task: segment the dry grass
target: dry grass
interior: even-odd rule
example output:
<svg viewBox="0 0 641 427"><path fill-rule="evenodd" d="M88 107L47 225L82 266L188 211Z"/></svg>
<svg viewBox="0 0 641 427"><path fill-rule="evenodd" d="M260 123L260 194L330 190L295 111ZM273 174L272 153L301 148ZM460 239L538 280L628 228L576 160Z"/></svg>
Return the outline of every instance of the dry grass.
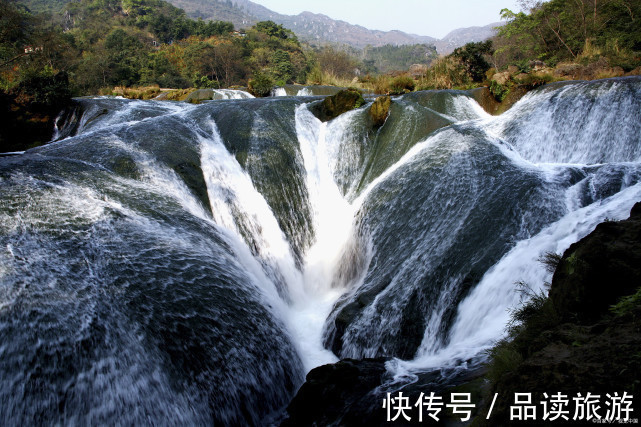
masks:
<svg viewBox="0 0 641 427"><path fill-rule="evenodd" d="M439 89L449 89L465 87L469 86L471 82L460 62L451 57L441 57L432 63L425 75L420 78L416 90Z"/></svg>
<svg viewBox="0 0 641 427"><path fill-rule="evenodd" d="M121 96L128 99L133 99L148 100L154 98L159 95L161 91L158 85L153 86L139 87L126 88L128 87L119 86L115 87L111 93L112 95Z"/></svg>
<svg viewBox="0 0 641 427"><path fill-rule="evenodd" d="M189 89L178 89L170 90L164 98L165 100L176 101L183 101L186 99L189 94L196 90L197 89L191 88L187 88Z"/></svg>

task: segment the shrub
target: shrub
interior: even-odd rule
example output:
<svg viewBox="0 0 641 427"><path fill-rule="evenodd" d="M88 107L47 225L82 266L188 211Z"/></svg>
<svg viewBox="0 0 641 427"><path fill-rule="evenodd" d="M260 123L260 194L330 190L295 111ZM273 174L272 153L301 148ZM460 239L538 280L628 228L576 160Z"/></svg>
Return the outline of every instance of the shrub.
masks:
<svg viewBox="0 0 641 427"><path fill-rule="evenodd" d="M16 95L16 101L23 105L31 105L35 107L50 108L56 108L61 107L69 103L71 98L68 76L66 72L59 72L54 74L51 70L45 69L44 71L27 73L21 80L14 90Z"/></svg>
<svg viewBox="0 0 641 427"><path fill-rule="evenodd" d="M519 83L526 86L531 89L535 88L553 81L554 80L552 76L548 74L527 74L527 76L521 79L517 79Z"/></svg>
<svg viewBox="0 0 641 427"><path fill-rule="evenodd" d="M392 95L399 95L413 91L415 87L415 81L410 76L400 75L402 76L395 77L390 84L389 89L389 93Z"/></svg>
<svg viewBox="0 0 641 427"><path fill-rule="evenodd" d="M258 97L265 97L270 95L275 83L273 81L268 75L262 73L256 72L253 78L249 80L248 84L248 88L249 92Z"/></svg>
<svg viewBox="0 0 641 427"><path fill-rule="evenodd" d="M462 47L456 48L453 53L452 56L459 59L464 66L467 72L474 82L480 82L484 79L486 71L491 67L485 57L492 55L494 52L491 39L483 42L471 42Z"/></svg>
<svg viewBox="0 0 641 427"><path fill-rule="evenodd" d="M193 86L197 88L202 88L219 89L220 85L218 81L214 80L210 80L208 77L199 75L200 74L196 74L194 77L193 82Z"/></svg>
<svg viewBox="0 0 641 427"><path fill-rule="evenodd" d="M621 298L617 304L613 305L610 309L611 312L618 316L623 316L629 313L633 313L636 309L637 311L641 305L641 287L639 287L635 293L631 295L627 296Z"/></svg>
<svg viewBox="0 0 641 427"><path fill-rule="evenodd" d="M447 56L434 61L423 78L419 81L418 90L435 89L453 89L451 88L466 86L470 84L470 79L460 61L451 56Z"/></svg>
<svg viewBox="0 0 641 427"><path fill-rule="evenodd" d="M507 85L503 85L499 83L494 80L492 80L489 90L497 101L502 102L508 94L509 92L509 88Z"/></svg>

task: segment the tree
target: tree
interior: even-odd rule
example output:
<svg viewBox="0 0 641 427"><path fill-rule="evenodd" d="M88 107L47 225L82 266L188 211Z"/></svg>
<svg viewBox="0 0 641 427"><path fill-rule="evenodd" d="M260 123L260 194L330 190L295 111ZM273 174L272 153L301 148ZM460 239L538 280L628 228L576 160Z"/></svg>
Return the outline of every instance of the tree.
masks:
<svg viewBox="0 0 641 427"><path fill-rule="evenodd" d="M641 14L641 3L637 0L551 0L547 2L524 2L529 13L514 13L505 8L502 12L502 18L507 19L507 24L499 29L496 41L497 53L505 56L512 62L522 59L539 59L552 63L567 59L578 60L587 46L599 48L606 55L618 55L621 48L636 51L641 50L641 22L638 18Z"/></svg>
<svg viewBox="0 0 641 427"><path fill-rule="evenodd" d="M327 46L317 53L317 59L322 70L336 77L343 78L350 78L354 76L354 71L358 65L356 60L346 52L337 50L332 47Z"/></svg>
<svg viewBox="0 0 641 427"><path fill-rule="evenodd" d="M277 24L272 21L260 21L255 25L255 29L259 32L263 33L271 37L282 39L288 39L288 38L296 40L296 37L292 31L285 28L281 25Z"/></svg>
<svg viewBox="0 0 641 427"><path fill-rule="evenodd" d="M484 80L486 71L491 67L485 57L493 54L492 41L488 40L484 42L471 42L460 48L455 49L452 55L460 60L473 81L480 82Z"/></svg>

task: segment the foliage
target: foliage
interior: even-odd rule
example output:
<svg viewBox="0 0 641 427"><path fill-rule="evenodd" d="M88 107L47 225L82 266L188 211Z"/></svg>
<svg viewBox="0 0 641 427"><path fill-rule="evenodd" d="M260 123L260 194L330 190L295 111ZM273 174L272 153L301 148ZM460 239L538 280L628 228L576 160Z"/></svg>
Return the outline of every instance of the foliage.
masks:
<svg viewBox="0 0 641 427"><path fill-rule="evenodd" d="M27 71L40 72L46 65L55 71L66 71L75 94L95 94L102 88L118 86L126 87L155 85L168 88L182 88L191 87L214 88L246 85L252 74L259 73L278 83L305 82L312 64L294 34L285 28L270 21L260 23L243 34L233 32L233 25L228 22L194 20L187 18L183 11L161 0L82 0L66 2L63 12L43 18L33 14L9 0L0 0L1 17L0 70L0 87L8 90L16 85ZM35 50L29 54L23 54L25 46L34 45Z"/></svg>
<svg viewBox="0 0 641 427"><path fill-rule="evenodd" d="M256 72L253 77L253 78L249 80L248 85L249 92L258 97L262 97L269 96L271 92L275 85L273 80L267 75L259 72Z"/></svg>
<svg viewBox="0 0 641 427"><path fill-rule="evenodd" d="M522 360L536 350L537 343L543 331L558 323L558 316L544 291L535 292L526 284L518 281L517 286L525 302L520 306L511 310L511 318L507 330L508 334L506 338L501 340L487 352L491 359L488 363L488 376L491 380L495 381L505 373L514 371L520 364Z"/></svg>
<svg viewBox="0 0 641 427"><path fill-rule="evenodd" d="M25 75L14 90L23 105L28 105L47 108L52 107L61 107L65 105L71 97L71 93L69 87L68 75L64 72L53 73L49 68L42 72Z"/></svg>
<svg viewBox="0 0 641 427"><path fill-rule="evenodd" d="M502 9L502 18L508 21L505 25L499 28L498 36L495 40L496 52L496 60L502 64L516 63L521 60L538 59L552 65L565 60L578 60L583 53L596 47L602 51L598 54L608 57L617 51L625 50L628 56L635 56L631 53L641 51L641 9L641 2L633 0L553 0L546 2L531 2L528 13L523 12L515 13L507 9Z"/></svg>
<svg viewBox="0 0 641 427"><path fill-rule="evenodd" d="M258 32L263 33L271 37L282 39L288 39L297 40L297 39L293 32L285 28L281 25L277 24L272 21L262 21L255 24L254 29Z"/></svg>
<svg viewBox="0 0 641 427"><path fill-rule="evenodd" d="M492 94L497 101L502 102L508 94L510 90L509 86L500 84L494 80L492 80L489 89Z"/></svg>
<svg viewBox="0 0 641 427"><path fill-rule="evenodd" d="M553 252L547 252L539 257L538 261L544 265L548 273L554 273L562 258L562 254L557 253Z"/></svg>
<svg viewBox="0 0 641 427"><path fill-rule="evenodd" d="M623 316L638 310L641 305L641 286L634 294L621 298L617 304L613 305L610 309L611 312L618 316Z"/></svg>
<svg viewBox="0 0 641 427"><path fill-rule="evenodd" d="M418 90L437 89L448 89L466 87L470 84L471 80L464 67L454 56L451 55L446 57L440 58L432 63L426 74L420 79L417 87Z"/></svg>
<svg viewBox="0 0 641 427"><path fill-rule="evenodd" d="M330 46L327 46L317 52L316 53L316 58L320 68L324 72L336 78L353 78L358 67L358 63L356 59L346 51L340 50Z"/></svg>
<svg viewBox="0 0 641 427"><path fill-rule="evenodd" d="M480 82L484 80L485 74L491 67L486 58L492 55L493 51L491 39L483 42L469 43L462 47L454 50L452 56L460 60L473 82Z"/></svg>
<svg viewBox="0 0 641 427"><path fill-rule="evenodd" d="M391 81L389 89L389 94L394 95L399 95L413 91L415 87L415 83L414 79L406 75L402 75L396 77Z"/></svg>
<svg viewBox="0 0 641 427"><path fill-rule="evenodd" d="M156 84L155 86L141 87L132 88L122 87L115 87L113 91L108 94L113 95L121 96L128 99L135 99L146 100L153 99L161 93L160 89Z"/></svg>
<svg viewBox="0 0 641 427"><path fill-rule="evenodd" d="M517 82L526 87L532 89L551 82L555 79L551 75L547 74L540 74L532 73L527 75L523 78L517 79Z"/></svg>
<svg viewBox="0 0 641 427"><path fill-rule="evenodd" d="M433 45L421 44L403 45L399 46L391 45L387 45L376 47L369 46L364 49L361 55L364 71L371 73L378 72L385 73L396 70L408 70L412 64L424 64L428 65L438 57L436 49Z"/></svg>

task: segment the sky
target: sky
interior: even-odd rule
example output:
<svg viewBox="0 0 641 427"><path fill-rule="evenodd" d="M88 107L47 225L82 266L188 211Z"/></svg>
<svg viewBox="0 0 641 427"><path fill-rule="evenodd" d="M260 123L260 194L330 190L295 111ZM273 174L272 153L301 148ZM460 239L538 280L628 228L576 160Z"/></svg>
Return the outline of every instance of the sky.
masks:
<svg viewBox="0 0 641 427"><path fill-rule="evenodd" d="M504 7L518 12L517 0L320 0L312 1L290 0L251 0L281 14L294 15L304 11L324 14L334 19L341 20L375 30L399 30L409 33L441 38L454 29L473 26L481 26L500 21L500 12Z"/></svg>

